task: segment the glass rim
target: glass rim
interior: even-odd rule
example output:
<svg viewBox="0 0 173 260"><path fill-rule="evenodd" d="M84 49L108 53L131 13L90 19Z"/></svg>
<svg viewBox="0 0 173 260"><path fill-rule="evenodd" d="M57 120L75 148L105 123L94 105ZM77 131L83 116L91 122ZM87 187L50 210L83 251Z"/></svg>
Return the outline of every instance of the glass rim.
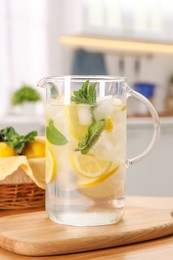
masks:
<svg viewBox="0 0 173 260"><path fill-rule="evenodd" d="M43 82L46 83L57 81L67 81L65 80L72 82L83 82L87 80L97 82L99 83L100 81L109 82L126 82L127 78L122 76L118 76L104 75L65 75L61 76L49 76L41 79L38 83L38 85L40 85L39 83Z"/></svg>

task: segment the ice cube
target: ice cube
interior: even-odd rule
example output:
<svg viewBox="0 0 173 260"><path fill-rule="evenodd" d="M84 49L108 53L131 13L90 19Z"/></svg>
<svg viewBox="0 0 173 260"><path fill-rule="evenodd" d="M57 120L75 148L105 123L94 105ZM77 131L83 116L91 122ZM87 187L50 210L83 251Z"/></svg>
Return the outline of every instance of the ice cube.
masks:
<svg viewBox="0 0 173 260"><path fill-rule="evenodd" d="M116 98L116 102L114 97L113 99L113 96L107 96L106 98L97 100L97 106L94 111L94 116L96 120L104 119L110 117L111 117L112 114L115 109L115 105L117 104L119 105L120 102L121 102L121 100L117 99ZM118 100L120 101L119 103L118 102Z"/></svg>
<svg viewBox="0 0 173 260"><path fill-rule="evenodd" d="M96 143L94 145L92 149L92 152L99 158L104 159L110 161L116 161L120 162L125 156L126 149L125 148L126 143L125 142L125 138L124 131L116 131L118 130L117 128L110 133L103 131Z"/></svg>
<svg viewBox="0 0 173 260"><path fill-rule="evenodd" d="M91 107L86 105L82 105L78 106L78 116L80 124L83 125L89 126L92 122L92 118Z"/></svg>
<svg viewBox="0 0 173 260"><path fill-rule="evenodd" d="M122 105L122 100L121 100L118 98L113 98L113 101L115 105Z"/></svg>
<svg viewBox="0 0 173 260"><path fill-rule="evenodd" d="M58 112L61 110L64 110L63 105L64 107L64 96L65 95L61 94L55 99L49 99L46 104L46 113L48 117L54 117L57 113Z"/></svg>

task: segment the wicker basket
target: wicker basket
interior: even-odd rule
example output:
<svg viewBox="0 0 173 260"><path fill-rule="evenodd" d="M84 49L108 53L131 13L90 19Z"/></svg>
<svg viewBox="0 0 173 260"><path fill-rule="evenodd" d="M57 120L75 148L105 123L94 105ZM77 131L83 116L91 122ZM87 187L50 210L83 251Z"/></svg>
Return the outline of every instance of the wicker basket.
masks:
<svg viewBox="0 0 173 260"><path fill-rule="evenodd" d="M7 175L4 179L1 178L0 183L0 209L18 209L35 208L44 207L45 203L45 190L37 185L35 181L28 175L26 169L29 169L29 173L33 172L37 172L37 174L43 174L45 167L45 159L40 158L35 160L28 163L27 159L21 157L16 156L12 158L12 157L0 159L1 167L1 177L4 175L2 173L8 172L6 173L13 172ZM14 172L13 169L18 168ZM34 164L35 168L32 168Z"/></svg>
<svg viewBox="0 0 173 260"><path fill-rule="evenodd" d="M35 208L44 207L45 203L45 190L44 190L40 188L34 183L26 183L24 184L0 184L0 209L16 209Z"/></svg>

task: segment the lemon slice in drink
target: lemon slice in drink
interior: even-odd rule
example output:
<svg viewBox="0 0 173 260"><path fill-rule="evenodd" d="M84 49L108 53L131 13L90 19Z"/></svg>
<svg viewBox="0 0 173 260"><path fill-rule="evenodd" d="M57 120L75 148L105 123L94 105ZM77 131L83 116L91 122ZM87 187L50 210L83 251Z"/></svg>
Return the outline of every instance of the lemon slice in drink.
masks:
<svg viewBox="0 0 173 260"><path fill-rule="evenodd" d="M61 93L60 95L56 96L56 100L58 100L58 101L62 99L64 96L65 95Z"/></svg>
<svg viewBox="0 0 173 260"><path fill-rule="evenodd" d="M109 170L101 176L97 178L90 179L84 178L79 178L78 182L77 183L80 187L87 188L95 186L103 182L112 175L119 169L119 165L115 165L115 166L110 168L113 168Z"/></svg>
<svg viewBox="0 0 173 260"><path fill-rule="evenodd" d="M111 166L111 162L109 161L97 158L94 154L90 153L86 154L81 154L81 152L71 152L70 156L70 160L73 168L75 172L79 173L78 174L87 178L96 178L100 177L106 173L110 167Z"/></svg>
<svg viewBox="0 0 173 260"><path fill-rule="evenodd" d="M78 176L77 183L78 188L78 192L87 197L94 200L100 201L101 203L105 200L111 200L123 196L124 192L124 187L123 183L124 183L123 171L121 166L122 165L114 162L112 162L112 164L108 171L103 175L100 177L93 179L85 178L82 176Z"/></svg>
<svg viewBox="0 0 173 260"><path fill-rule="evenodd" d="M106 119L106 125L104 130L106 130L108 132L112 132L113 128L113 122L111 118L109 117L107 118Z"/></svg>
<svg viewBox="0 0 173 260"><path fill-rule="evenodd" d="M47 149L46 164L46 183L48 184L50 183L55 179L56 175L57 165L55 156L53 152L50 148L49 146Z"/></svg>
<svg viewBox="0 0 173 260"><path fill-rule="evenodd" d="M113 111L116 112L121 112L125 111L127 107L124 105L120 105L122 106L117 106L115 110Z"/></svg>
<svg viewBox="0 0 173 260"><path fill-rule="evenodd" d="M65 113L68 126L70 132L75 139L79 141L79 140L87 134L89 125L90 125L90 121L88 125L86 124L81 124L79 116L78 109L81 109L82 111L82 107L78 107L80 106L73 104L71 105L66 105L65 108Z"/></svg>

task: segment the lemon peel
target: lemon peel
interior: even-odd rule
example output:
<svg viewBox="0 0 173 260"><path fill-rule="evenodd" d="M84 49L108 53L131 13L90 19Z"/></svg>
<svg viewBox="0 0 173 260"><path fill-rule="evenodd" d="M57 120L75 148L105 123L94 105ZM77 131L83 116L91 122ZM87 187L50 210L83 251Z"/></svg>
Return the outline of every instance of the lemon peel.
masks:
<svg viewBox="0 0 173 260"><path fill-rule="evenodd" d="M65 105L65 114L67 122L68 127L72 136L78 141L84 136L87 134L88 128L90 126L84 125L83 126L80 122L78 114L78 109L77 105Z"/></svg>
<svg viewBox="0 0 173 260"><path fill-rule="evenodd" d="M108 132L112 132L113 128L113 123L111 118L106 118L106 125L104 130L106 130Z"/></svg>
<svg viewBox="0 0 173 260"><path fill-rule="evenodd" d="M48 184L52 182L53 182L54 178L55 180L57 168L57 164L55 156L53 152L50 148L49 146L47 149L46 164L46 183Z"/></svg>
<svg viewBox="0 0 173 260"><path fill-rule="evenodd" d="M101 183L111 176L112 175L119 169L119 165L118 165L111 170L107 172L100 177L88 180L89 179L84 179L80 180L80 178L77 183L78 185L79 186L84 188L88 188L94 186L95 186Z"/></svg>

